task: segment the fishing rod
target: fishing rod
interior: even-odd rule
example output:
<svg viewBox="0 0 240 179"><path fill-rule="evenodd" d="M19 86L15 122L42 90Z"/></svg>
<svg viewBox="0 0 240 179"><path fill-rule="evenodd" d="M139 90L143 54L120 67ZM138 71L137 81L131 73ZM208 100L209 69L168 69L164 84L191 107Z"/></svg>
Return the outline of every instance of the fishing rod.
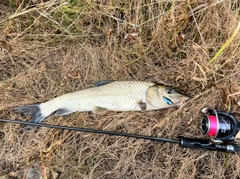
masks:
<svg viewBox="0 0 240 179"><path fill-rule="evenodd" d="M54 125L49 124L28 122L15 120L4 119L0 119L0 122L4 122L11 123L42 127L59 129L77 131L85 132L102 134L106 134L112 136L121 136L135 138L139 139L150 140L160 142L166 142L178 144L182 147L187 148L191 148L203 150L210 150L226 152L233 153L237 153L240 149L237 144L232 143L240 130L240 124L231 113L224 112L213 109L204 108L202 111L203 117L201 123L201 129L203 133L214 138L212 141L205 139L188 138L184 137L179 137L178 140L156 137L126 133L117 132L111 131L100 130L85 128L81 128L68 126Z"/></svg>

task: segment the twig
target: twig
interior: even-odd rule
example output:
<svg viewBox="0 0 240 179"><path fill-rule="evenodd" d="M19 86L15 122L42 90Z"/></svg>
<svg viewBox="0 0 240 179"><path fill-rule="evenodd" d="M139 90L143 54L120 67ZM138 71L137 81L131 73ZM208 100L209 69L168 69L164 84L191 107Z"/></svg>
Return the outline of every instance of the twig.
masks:
<svg viewBox="0 0 240 179"><path fill-rule="evenodd" d="M200 31L200 29L197 23L195 16L191 7L189 3L189 7L192 15L197 28L199 34L203 43L204 47L206 47L206 45L203 37Z"/></svg>

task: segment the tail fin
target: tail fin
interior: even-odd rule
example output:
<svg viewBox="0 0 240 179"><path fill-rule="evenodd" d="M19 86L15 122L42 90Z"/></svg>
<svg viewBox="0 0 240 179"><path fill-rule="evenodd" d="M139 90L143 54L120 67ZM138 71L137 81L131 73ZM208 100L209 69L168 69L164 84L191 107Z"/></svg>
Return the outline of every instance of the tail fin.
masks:
<svg viewBox="0 0 240 179"><path fill-rule="evenodd" d="M31 115L32 117L30 121L29 122L41 123L47 116L43 116L41 112L40 105L38 104L33 105L21 106L14 109L17 112L21 113L25 115Z"/></svg>

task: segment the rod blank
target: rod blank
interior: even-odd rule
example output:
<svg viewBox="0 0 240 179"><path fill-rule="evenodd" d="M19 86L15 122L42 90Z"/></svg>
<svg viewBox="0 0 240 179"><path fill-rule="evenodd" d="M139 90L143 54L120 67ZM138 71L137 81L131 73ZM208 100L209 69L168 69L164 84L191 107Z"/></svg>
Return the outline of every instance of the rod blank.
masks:
<svg viewBox="0 0 240 179"><path fill-rule="evenodd" d="M0 119L0 122L4 122L11 123L27 125L33 126L37 126L42 127L59 129L68 130L79 131L93 133L104 134L111 135L128 137L142 139L155 141L164 142L176 143L180 144L180 140L175 140L163 138L149 136L132 134L128 133L123 133L119 132L109 131L99 130L95 129L81 128L66 126L55 125L40 123L36 123L23 121L4 119Z"/></svg>

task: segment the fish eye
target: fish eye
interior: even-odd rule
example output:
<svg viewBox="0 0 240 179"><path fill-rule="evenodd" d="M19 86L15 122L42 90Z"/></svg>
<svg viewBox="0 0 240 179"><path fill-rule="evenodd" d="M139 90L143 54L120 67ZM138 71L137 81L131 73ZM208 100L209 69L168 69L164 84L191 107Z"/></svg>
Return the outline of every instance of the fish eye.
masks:
<svg viewBox="0 0 240 179"><path fill-rule="evenodd" d="M175 91L171 88L167 88L165 89L166 93L171 94Z"/></svg>
<svg viewBox="0 0 240 179"><path fill-rule="evenodd" d="M172 105L173 103L169 98L165 97L163 97L164 103L165 101L168 105Z"/></svg>

